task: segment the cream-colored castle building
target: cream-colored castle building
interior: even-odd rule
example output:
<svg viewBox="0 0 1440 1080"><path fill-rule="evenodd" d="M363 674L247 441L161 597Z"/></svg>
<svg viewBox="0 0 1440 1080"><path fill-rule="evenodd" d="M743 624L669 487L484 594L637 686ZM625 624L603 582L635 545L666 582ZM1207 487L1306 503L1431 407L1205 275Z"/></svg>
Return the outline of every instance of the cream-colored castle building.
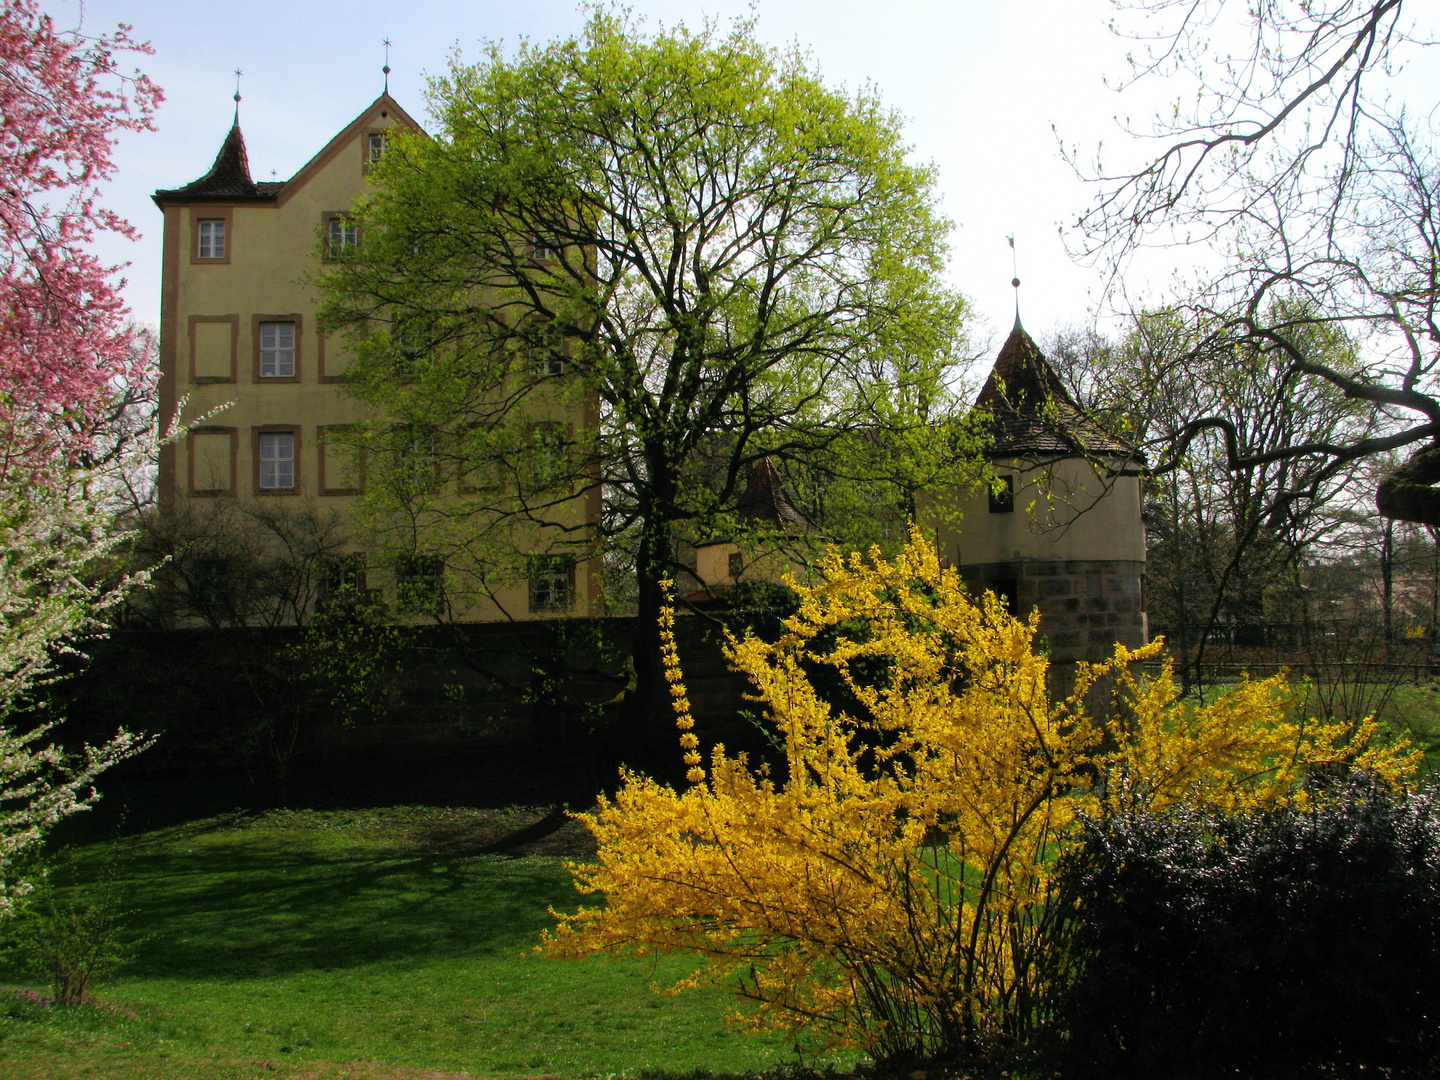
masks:
<svg viewBox="0 0 1440 1080"><path fill-rule="evenodd" d="M361 240L348 215L396 126L419 127L394 100L384 93L287 181L253 182L237 117L208 173L186 186L154 193L164 217L160 358L162 415L190 420L226 406L161 453L159 487L162 512L199 517L219 499L236 506L290 505L323 512L348 510L365 481L342 432L364 417L362 404L343 392L349 356L344 339L318 329L317 298L307 280ZM1145 552L1137 463L1128 449L1108 436L1079 410L1018 319L976 403L991 415L991 462L1002 488L948 494L945 512L923 523L944 560L959 567L970 584L1006 595L1017 614L1038 608L1051 656L1060 661L1102 657L1116 641L1135 647L1147 639L1143 589ZM475 619L602 614L599 559L536 559L532 574L460 614ZM378 590L404 611L404 591L444 590L445 566L433 558L409 566L384 565L352 544L333 571L350 588ZM778 578L790 563L721 539L696 545L694 580L708 596L748 577ZM792 504L773 465L762 461L751 478L739 511L783 531L810 528ZM596 522L600 512L598 488L576 503L575 514ZM596 423L590 409L569 424Z"/></svg>
<svg viewBox="0 0 1440 1080"><path fill-rule="evenodd" d="M385 151L387 135L399 127L419 126L387 93L375 100L287 181L254 182L237 117L208 173L193 182L152 196L164 215L160 352L162 417L172 420L184 401L183 422L205 417L181 442L164 448L158 473L161 512L200 519L219 499L250 507L284 506L326 514L353 506L365 477L342 433L364 416L362 404L344 393L343 381L351 357L342 336L323 334L317 323L318 298L307 280L361 240L348 212L366 189L368 171ZM471 619L598 614L600 602L598 559L538 559L530 580L517 580L462 613ZM332 570L350 589L378 590L404 610L404 591L444 595L446 569L436 558L415 559L413 565L385 565L352 544ZM598 492L576 504L575 514L599 517Z"/></svg>

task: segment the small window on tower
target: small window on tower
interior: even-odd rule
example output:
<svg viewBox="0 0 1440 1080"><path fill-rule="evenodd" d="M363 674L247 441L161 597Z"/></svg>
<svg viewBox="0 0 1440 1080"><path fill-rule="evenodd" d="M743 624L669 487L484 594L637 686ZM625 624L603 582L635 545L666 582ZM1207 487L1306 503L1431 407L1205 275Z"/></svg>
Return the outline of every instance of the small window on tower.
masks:
<svg viewBox="0 0 1440 1080"><path fill-rule="evenodd" d="M998 478L998 483L993 483L989 488L989 512L993 514L1000 513L1011 513L1014 509L1014 477L1006 475Z"/></svg>
<svg viewBox="0 0 1440 1080"><path fill-rule="evenodd" d="M219 260L225 258L225 222L222 218L212 220L198 220L197 225L197 244L196 257L200 259L214 259Z"/></svg>

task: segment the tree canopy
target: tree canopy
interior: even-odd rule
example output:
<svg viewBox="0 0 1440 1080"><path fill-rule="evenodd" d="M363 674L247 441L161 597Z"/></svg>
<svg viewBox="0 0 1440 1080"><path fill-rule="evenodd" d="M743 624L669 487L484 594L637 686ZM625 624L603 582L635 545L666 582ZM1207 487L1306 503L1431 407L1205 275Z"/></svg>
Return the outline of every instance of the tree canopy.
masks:
<svg viewBox="0 0 1440 1080"><path fill-rule="evenodd" d="M675 542L737 534L736 505L757 462L812 470L833 483L889 485L870 502L903 505L905 485L954 459L934 451L957 409L950 375L965 306L939 282L948 224L937 212L932 170L909 162L899 120L869 90L849 94L825 86L803 54L757 43L750 23L650 32L622 13L596 8L580 37L505 51L493 44L479 64L457 61L430 88L438 135L397 135L375 173L376 189L355 211L363 242L325 274L327 325L349 327L359 352L350 387L376 410L361 439L395 452L368 456L384 474L368 485L372 524L396 546L424 546L446 560L447 574L484 596L523 573L525 558L539 551L584 557L608 549L631 566L643 630L635 656L642 684L657 685L659 581L678 568ZM437 471L416 482L412 448L419 437ZM604 496L599 527L575 511L579 500ZM897 469L897 455L923 464Z"/></svg>

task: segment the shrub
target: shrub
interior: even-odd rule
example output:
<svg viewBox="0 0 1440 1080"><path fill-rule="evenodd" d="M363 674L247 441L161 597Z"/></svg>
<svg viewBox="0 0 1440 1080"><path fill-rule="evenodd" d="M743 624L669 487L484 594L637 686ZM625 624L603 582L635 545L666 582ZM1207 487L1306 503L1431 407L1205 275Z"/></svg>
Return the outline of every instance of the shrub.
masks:
<svg viewBox="0 0 1440 1080"><path fill-rule="evenodd" d="M1440 810L1433 790L1410 796L1362 772L1312 790L1307 801L1252 813L1224 817L1185 806L1085 820L1077 847L1062 860L1061 893L1079 914L1071 944L1072 976L1057 998L1056 1019L1073 1074L1174 1075L1177 1062L1187 1062L1200 1076L1332 1057L1381 1065L1432 1051L1440 1028Z"/></svg>
<svg viewBox="0 0 1440 1080"><path fill-rule="evenodd" d="M1191 710L1177 703L1169 674L1142 684L1131 678L1127 666L1155 650L1117 650L1107 663L1080 666L1073 696L1053 702L1046 689L1047 662L1032 649L1038 619L1016 620L991 593L977 605L919 535L894 559L828 556L821 586L796 588L801 604L777 641L732 640L730 658L751 679L785 750L785 774L773 777L717 744L705 770L670 637L667 662L690 786L679 792L631 772L614 798L582 818L599 842L598 863L573 868L580 892L603 895L605 903L563 918L543 946L552 956L583 956L599 950L692 951L705 960L686 985L732 978L754 1007L743 1023L811 1032L834 1044L860 1046L884 1060L980 1053L1022 1042L1041 1015L1065 924L1054 890L1054 858L1071 843L1080 812L1116 814L1186 803L1228 811L1287 803L1311 762L1360 762L1394 777L1406 768L1405 754L1366 745L1374 727L1305 726L1286 719L1287 696L1280 680L1246 683L1213 705ZM1111 707L1097 715L1084 708L1092 686L1102 677L1112 685ZM1097 784L1097 777L1130 776L1127 785Z"/></svg>
<svg viewBox="0 0 1440 1080"><path fill-rule="evenodd" d="M88 1001L91 983L129 959L131 942L126 941L126 923L132 912L124 907L124 892L113 848L95 881L87 886L80 885L73 851L62 862L41 868L33 877L34 887L11 926L7 927L10 943L22 964L51 983L53 1003L72 1007ZM65 886L57 886L56 877L64 877Z"/></svg>

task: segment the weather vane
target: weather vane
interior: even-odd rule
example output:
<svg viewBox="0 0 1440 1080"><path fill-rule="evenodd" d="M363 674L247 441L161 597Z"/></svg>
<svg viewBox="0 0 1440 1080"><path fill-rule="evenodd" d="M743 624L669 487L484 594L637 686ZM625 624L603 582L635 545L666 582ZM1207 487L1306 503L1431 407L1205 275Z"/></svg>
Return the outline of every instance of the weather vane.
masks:
<svg viewBox="0 0 1440 1080"><path fill-rule="evenodd" d="M391 70L389 63L389 53L391 45L391 40L387 37L382 41L385 51L385 60L382 68L382 72L384 76L384 92L388 95L388 76Z"/></svg>

